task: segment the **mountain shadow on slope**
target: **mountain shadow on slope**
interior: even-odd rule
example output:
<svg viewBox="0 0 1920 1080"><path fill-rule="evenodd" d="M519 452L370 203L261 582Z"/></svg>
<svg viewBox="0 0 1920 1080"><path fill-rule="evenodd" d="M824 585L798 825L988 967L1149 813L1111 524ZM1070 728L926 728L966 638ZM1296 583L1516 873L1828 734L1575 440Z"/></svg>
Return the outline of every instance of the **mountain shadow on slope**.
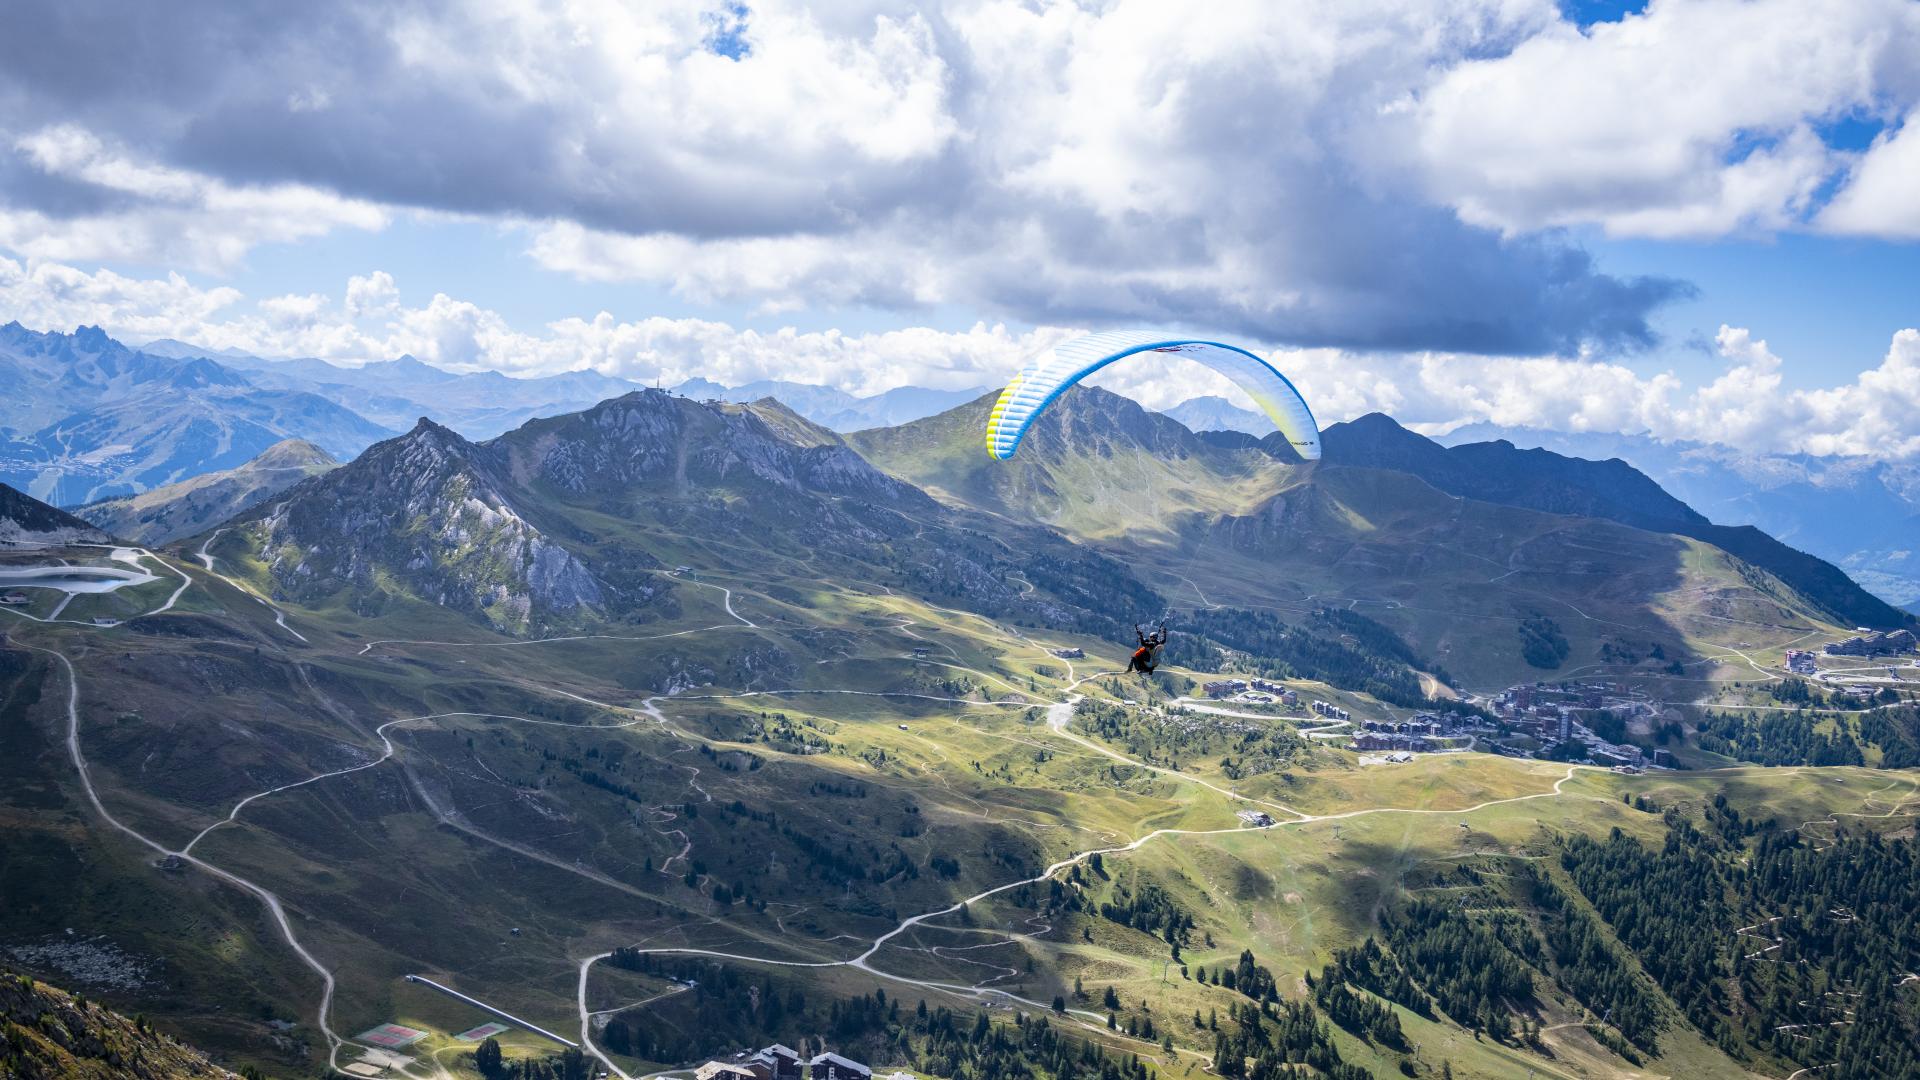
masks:
<svg viewBox="0 0 1920 1080"><path fill-rule="evenodd" d="M1608 519L1650 531L1675 533L1708 542L1778 577L1836 621L1849 625L1898 627L1913 618L1863 590L1836 566L1784 544L1753 527L1716 525L1618 458L1600 462L1568 457L1542 449L1522 450L1503 440L1446 447L1404 428L1383 414L1375 413L1328 428L1323 434L1327 461L1397 470L1419 476L1442 491L1474 499L1552 512Z"/></svg>
<svg viewBox="0 0 1920 1080"><path fill-rule="evenodd" d="M44 503L4 483L0 483L0 549L9 545L50 546L70 543L101 544L110 542L111 538L106 532L77 516Z"/></svg>

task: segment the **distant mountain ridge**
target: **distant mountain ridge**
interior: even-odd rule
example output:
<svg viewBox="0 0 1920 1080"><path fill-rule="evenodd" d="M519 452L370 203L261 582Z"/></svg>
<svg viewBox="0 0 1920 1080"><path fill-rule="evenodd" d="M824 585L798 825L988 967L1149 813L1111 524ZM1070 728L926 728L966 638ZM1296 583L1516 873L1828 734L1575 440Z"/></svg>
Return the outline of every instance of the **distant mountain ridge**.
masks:
<svg viewBox="0 0 1920 1080"><path fill-rule="evenodd" d="M204 472L239 466L281 440L298 437L319 444L336 456L350 456L390 431L319 395L292 389L262 388L238 371L212 359L165 357L127 348L96 327L83 327L70 334L33 332L15 322L0 326L0 441L0 479L52 504L73 505L184 480Z"/></svg>
<svg viewBox="0 0 1920 1080"><path fill-rule="evenodd" d="M1177 420L1195 432L1214 431L1237 431L1263 437L1277 429L1269 418L1257 411L1240 408L1225 398L1214 396L1201 396L1160 412Z"/></svg>
<svg viewBox="0 0 1920 1080"><path fill-rule="evenodd" d="M698 377L679 384L673 390L690 397L744 403L771 397L811 421L836 432L846 433L871 428L892 426L940 413L979 396L985 388L944 391L912 386L899 387L863 398L830 387L773 380L761 380L730 388Z"/></svg>
<svg viewBox="0 0 1920 1080"><path fill-rule="evenodd" d="M1462 444L1449 448L1404 428L1385 415L1376 413L1327 428L1323 433L1327 461L1407 471L1452 494L1511 505L1609 519L1652 531L1671 532L1704 540L1776 575L1845 624L1902 626L1911 616L1862 589L1836 566L1790 547L1754 527L1716 525L1648 477L1621 460L1591 461L1540 449L1522 450L1505 441Z"/></svg>
<svg viewBox="0 0 1920 1080"><path fill-rule="evenodd" d="M470 439L493 438L532 420L582 410L642 388L633 381L586 370L519 379L494 371L453 373L408 356L351 367L316 359L270 359L232 348L208 349L167 337L133 350L93 326L69 334L35 332L11 322L0 332L0 479L46 501L67 507L130 495L242 466L274 444L291 437L315 443L341 461L424 415ZM742 402L772 397L817 423L838 432L901 422L945 409L975 392L902 387L863 399L826 386L764 380L733 389L696 378L679 387L688 396Z"/></svg>
<svg viewBox="0 0 1920 1080"><path fill-rule="evenodd" d="M584 370L542 376L512 377L496 371L460 373L438 368L410 356L349 367L314 358L286 359L263 358L234 349L208 350L172 339L160 339L142 348L156 355L180 359L209 358L241 371L260 385L315 393L395 430L409 427L413 418L424 414L474 440L495 437L531 419L577 411L646 386L636 381ZM948 409L983 392L980 388L946 392L907 385L863 398L825 385L763 379L732 388L699 376L672 387L672 391L694 399L744 403L770 397L817 424L841 432L905 422Z"/></svg>

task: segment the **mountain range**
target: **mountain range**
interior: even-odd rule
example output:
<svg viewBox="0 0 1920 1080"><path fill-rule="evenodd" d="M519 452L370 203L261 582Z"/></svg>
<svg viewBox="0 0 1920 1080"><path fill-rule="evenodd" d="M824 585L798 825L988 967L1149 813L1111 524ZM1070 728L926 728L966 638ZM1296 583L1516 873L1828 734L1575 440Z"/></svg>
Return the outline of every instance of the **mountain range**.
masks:
<svg viewBox="0 0 1920 1080"><path fill-rule="evenodd" d="M581 410L601 401L643 388L638 382L584 370L546 376L510 377L494 371L456 373L428 365L410 356L349 367L321 360L263 358L232 349L211 351L169 338L143 345L145 353L183 359L209 357L238 370L260 385L315 393L391 429L406 429L413 418L424 414L472 439L491 438L534 418ZM764 379L732 388L697 376L670 388L685 397L743 403L771 396L813 422L838 432L894 424L936 413L977 395L981 390L941 391L906 386L864 398L825 386Z"/></svg>
<svg viewBox="0 0 1920 1080"><path fill-rule="evenodd" d="M0 480L49 503L70 506L180 481L207 472L239 466L285 438L306 439L338 457L349 457L392 432L319 395L301 390L260 386L240 372L212 359L167 357L130 349L95 328L83 327L71 334L33 332L11 322L0 329Z"/></svg>
<svg viewBox="0 0 1920 1080"><path fill-rule="evenodd" d="M1749 452L1715 444L1601 432L1567 432L1479 423L1457 427L1436 441L1451 447L1502 440L1519 449L1546 449L1571 458L1624 461L1704 517L1724 525L1756 527L1780 541L1831 562L1885 602L1920 612L1920 513L1920 464L1871 459ZM1195 431L1228 430L1263 435L1274 429L1267 417L1217 397L1200 397L1165 411Z"/></svg>
<svg viewBox="0 0 1920 1080"><path fill-rule="evenodd" d="M1787 543L1835 563L1866 588L1890 602L1920 611L1920 476L1920 463L1809 455L1752 453L1714 444L1659 440L1647 435L1552 432L1538 429L1472 425L1452 431L1442 440L1450 445L1501 438L1519 447L1540 447L1583 458L1619 458L1641 470L1678 498L1716 521L1754 526Z"/></svg>
<svg viewBox="0 0 1920 1080"><path fill-rule="evenodd" d="M35 432L8 431L0 478L55 505L100 504L93 512L110 531L153 542L176 538L250 506L305 473L276 462L246 467L286 437L301 439L326 459L346 459L412 414L471 441L526 427L533 417L579 412L634 391L633 383L588 371L526 379L443 371L409 357L350 368L315 360L276 360L162 340L131 351L92 327L65 334L37 334L12 324L0 330L0 377L20 389L0 417L16 424L33 411L75 410ZM1164 540L1181 532L1180 513L1245 513L1284 476L1291 455L1249 437L1244 444L1210 426L1271 427L1221 398L1195 398L1157 425L1143 409L1077 424L1074 409L1061 411L1062 437L1084 452L1043 473L994 467L961 436L993 395L905 388L863 399L826 387L768 381L732 388L694 378L671 391L682 398L735 403L774 399L821 431L858 429L850 444L936 495L954 495L974 509L1057 525L1074 535L1099 539L1156 533ZM1883 626L1899 616L1820 558L1809 558L1761 529L1716 524L1631 466L1538 452L1529 458L1511 443L1439 445L1377 416L1329 428L1333 461L1409 472L1447 493L1553 513L1576 513L1705 540L1777 575L1838 620ZM1733 461L1709 448L1689 447L1660 458L1666 471L1738 517L1765 516L1818 555L1843 548L1846 568L1899 599L1920 481L1895 465ZM216 473L214 480L132 501L130 497ZM915 441L948 448L916 464ZM1042 445L1022 456L1037 461L1050 452ZM1628 448L1650 457L1648 444Z"/></svg>
<svg viewBox="0 0 1920 1080"><path fill-rule="evenodd" d="M243 547L263 565L277 595L310 607L339 603L364 614L417 602L466 614L499 629L522 632L653 621L677 610L676 563L751 567L792 566L796 574L870 577L969 601L1052 624L1111 626L1113 617L1093 602L1149 593L1098 555L1033 527L1003 527L1001 540L983 534L984 523L961 520L916 488L875 469L838 435L765 398L752 404L704 403L662 390L632 392L577 413L534 421L480 444L424 417L406 435L377 444L345 466L305 480L238 520L217 552ZM1018 550L1048 566L1024 592L1005 580Z"/></svg>
<svg viewBox="0 0 1920 1080"><path fill-rule="evenodd" d="M1505 441L1462 443L1449 448L1408 430L1377 412L1327 429L1323 439L1330 460L1396 469L1416 475L1449 493L1515 506L1608 519L1651 531L1668 532L1703 540L1768 571L1799 590L1837 622L1881 626L1899 626L1906 614L1860 587L1837 567L1785 544L1754 526L1716 525L1641 472L1617 458L1600 461L1573 458L1542 449L1522 450Z"/></svg>

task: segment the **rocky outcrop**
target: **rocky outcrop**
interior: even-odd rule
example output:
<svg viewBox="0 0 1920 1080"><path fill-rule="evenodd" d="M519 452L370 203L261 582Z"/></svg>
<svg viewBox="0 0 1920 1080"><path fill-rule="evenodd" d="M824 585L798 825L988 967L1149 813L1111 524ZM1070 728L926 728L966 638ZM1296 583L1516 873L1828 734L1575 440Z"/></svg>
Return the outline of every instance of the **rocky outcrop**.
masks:
<svg viewBox="0 0 1920 1080"><path fill-rule="evenodd" d="M362 607L395 584L421 600L480 616L501 629L523 630L605 605L609 593L579 557L531 520L494 452L424 418L409 434L374 446L348 466L300 484L250 524L280 594L312 604L347 587L362 593Z"/></svg>
<svg viewBox="0 0 1920 1080"><path fill-rule="evenodd" d="M155 1031L144 1019L130 1019L120 1013L46 985L26 975L0 970L0 1075L21 1080L239 1080L237 1075L213 1064L203 1054Z"/></svg>

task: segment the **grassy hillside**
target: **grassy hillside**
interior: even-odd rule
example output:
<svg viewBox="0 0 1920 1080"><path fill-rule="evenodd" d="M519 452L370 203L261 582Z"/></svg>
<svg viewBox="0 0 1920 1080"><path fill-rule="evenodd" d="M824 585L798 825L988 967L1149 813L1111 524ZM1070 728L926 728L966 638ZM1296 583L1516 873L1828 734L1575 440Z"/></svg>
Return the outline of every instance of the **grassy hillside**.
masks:
<svg viewBox="0 0 1920 1080"><path fill-rule="evenodd" d="M1078 387L1064 395L1035 426L1012 461L998 462L983 452L981 436L996 394L908 425L858 432L848 438L852 445L881 468L944 499L1023 521L1037 521L1076 536L1105 541L1129 538L1163 542L1177 535L1191 520L1214 515L1248 513L1290 480L1294 470L1258 449L1225 450L1202 441L1178 423L1108 392Z"/></svg>
<svg viewBox="0 0 1920 1080"><path fill-rule="evenodd" d="M77 514L113 535L151 545L160 545L209 530L303 480L338 467L338 462L322 448L305 440L291 439L273 445L257 457L233 469L211 472L136 494L97 501L76 509Z"/></svg>
<svg viewBox="0 0 1920 1080"><path fill-rule="evenodd" d="M1701 541L1588 517L1570 516L1448 495L1409 473L1325 463L1310 466L1275 459L1256 443L1201 439L1173 422L1098 389L1077 388L1043 416L1014 460L996 463L978 446L987 400L897 428L858 433L851 442L884 469L954 503L1017 520L1040 520L1107 552L1180 609L1236 607L1270 610L1298 619L1325 605L1346 607L1388 624L1469 687L1493 689L1523 680L1594 669L1613 653L1659 650L1708 678L1720 675L1712 662L1741 640L1764 650L1836 630L1820 607L1777 578ZM1571 642L1569 654L1554 669L1535 669L1523 656L1519 626L1536 616L1554 619Z"/></svg>
<svg viewBox="0 0 1920 1080"><path fill-rule="evenodd" d="M199 572L179 611L137 620L101 649L88 629L24 629L19 638L72 656L82 684L80 740L110 812L169 849L184 846L252 794L335 772L255 801L193 844L192 855L275 892L295 914L295 933L339 981L329 1025L342 1036L391 1020L437 1032L424 1048L453 1069L468 1051L449 1037L485 1017L402 980L423 973L562 1032L574 1030L580 959L634 944L839 967L799 969L650 952L652 971L594 965L586 994L631 1041L613 1059L635 1074L759 1038L822 1037L880 1060L932 1070L878 1027L833 1012L860 994L971 1012L988 1002L1065 1000L1060 1029L1183 1076L1253 998L1193 978L1251 951L1289 1001L1308 1001L1305 976L1379 931L1378 915L1459 887L1438 872L1461 863L1482 874L1551 852L1557 835L1606 836L1616 825L1657 844L1661 819L1619 802L1623 792L1692 805L1711 792L1783 823L1891 809L1895 828L1918 793L1849 770L1838 785L1775 769L1644 781L1476 755L1427 758L1409 767L1361 767L1350 753L1322 745L1251 772L1221 769L1247 722L1224 719L1208 750L1144 761L1077 722L1056 730L1048 709L1073 693L1152 707L1169 690L1090 674L1122 664L1113 642L1066 633L1010 635L1004 626L887 591L770 572L713 577L731 592L689 587L678 616L630 634L517 645L463 621L289 609L296 640L251 595ZM36 739L6 797L12 852L31 852L32 874L10 878L8 945L56 939L74 921L166 971L167 985L108 994L273 1075L298 1075L327 1053L314 1005L315 982L248 895L190 868L164 872L122 840L75 824L88 817L59 743L63 674L44 653L9 651L9 710ZM1541 1046L1468 1034L1471 1019L1398 1010L1411 1052L1332 1028L1341 1059L1389 1076L1408 1060L1420 1075L1519 1076L1538 1066L1608 1077L1641 1071L1580 1026L1592 1013L1553 981L1512 1007L1516 1023L1542 1027ZM845 965L902 920L1104 848L1053 875L1078 902L1049 901L1050 884L996 895L892 937L859 968ZM1666 1075L1739 1076L1738 1066L1677 1021L1649 1061ZM1099 913L1152 896L1193 919L1177 962L1164 936ZM764 1025L728 992L806 999ZM509 1056L543 1056L559 1049L523 1032L505 1039ZM1265 806L1281 826L1247 830L1236 813ZM1122 1004L1109 1032L1100 995L1110 985ZM1062 662L1047 649L1085 647L1088 659ZM708 991L677 990L665 976L697 979ZM941 1044L908 1031L916 1055ZM1156 1039L1125 1035L1153 1017ZM1339 698L1357 710L1379 710L1362 695Z"/></svg>

